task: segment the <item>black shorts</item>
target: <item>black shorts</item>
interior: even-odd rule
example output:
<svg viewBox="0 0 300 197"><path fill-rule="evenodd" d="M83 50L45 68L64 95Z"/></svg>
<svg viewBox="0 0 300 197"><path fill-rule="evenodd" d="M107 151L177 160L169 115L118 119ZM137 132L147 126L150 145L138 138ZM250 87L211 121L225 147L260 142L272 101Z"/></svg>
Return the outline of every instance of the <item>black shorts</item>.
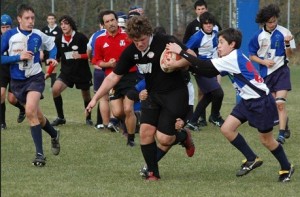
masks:
<svg viewBox="0 0 300 197"><path fill-rule="evenodd" d="M177 131L175 129L175 123L177 118L184 120L187 114L189 109L188 102L189 97L187 88L182 88L184 89L179 89L168 92L162 93L156 93L150 94L146 100L141 102L141 123L146 123L154 126L161 132L167 135L175 135Z"/></svg>
<svg viewBox="0 0 300 197"><path fill-rule="evenodd" d="M92 86L93 85L92 80L93 79L89 79L85 80L81 79L79 80L77 76L75 77L71 75L67 75L63 73L59 73L61 74L57 77L57 80L59 80L66 84L69 88L73 88L75 84L76 89L87 90L89 90L90 86Z"/></svg>
<svg viewBox="0 0 300 197"><path fill-rule="evenodd" d="M27 94L30 91L35 91L41 93L41 99L43 99L43 95L42 94L45 88L45 84L44 73L42 72L38 74L30 77L25 80L16 80L12 79L11 82L11 89L13 93L17 99L21 104L26 104Z"/></svg>
<svg viewBox="0 0 300 197"><path fill-rule="evenodd" d="M9 68L10 70L9 66L5 65L0 65L0 87L2 87L7 88L7 87L10 83L11 78L10 77L10 72Z"/></svg>
<svg viewBox="0 0 300 197"><path fill-rule="evenodd" d="M135 85L137 84L139 79L137 73L138 72L131 72L123 76L119 82L116 85L110 93L109 98L111 100L115 100L121 98L122 98L126 95L129 90L134 89Z"/></svg>

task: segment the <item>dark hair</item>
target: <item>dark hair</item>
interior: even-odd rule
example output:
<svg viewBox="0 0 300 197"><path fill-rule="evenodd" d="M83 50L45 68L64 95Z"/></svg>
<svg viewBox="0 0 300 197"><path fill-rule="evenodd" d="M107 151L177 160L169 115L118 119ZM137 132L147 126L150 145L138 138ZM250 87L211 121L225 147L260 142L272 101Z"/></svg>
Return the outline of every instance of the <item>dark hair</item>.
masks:
<svg viewBox="0 0 300 197"><path fill-rule="evenodd" d="M194 9L198 8L196 7L199 6L205 6L206 9L207 7L207 3L203 0L197 0L194 4Z"/></svg>
<svg viewBox="0 0 300 197"><path fill-rule="evenodd" d="M34 13L35 13L34 9L29 5L25 4L22 4L18 6L17 11L17 16L22 17L22 15L23 15L25 11L30 11Z"/></svg>
<svg viewBox="0 0 300 197"><path fill-rule="evenodd" d="M126 31L129 37L129 38L133 39L134 38L139 38L143 35L152 35L153 33L153 29L151 25L150 20L145 16L133 16L133 17L129 19L127 23L127 27Z"/></svg>
<svg viewBox="0 0 300 197"><path fill-rule="evenodd" d="M100 12L99 16L99 20L101 25L104 25L104 21L103 18L106 14L107 15L113 14L114 15L116 20L118 20L118 16L117 15L114 11L110 10L105 10L101 12Z"/></svg>
<svg viewBox="0 0 300 197"><path fill-rule="evenodd" d="M203 28L203 24L209 23L215 25L216 25L216 21L214 15L212 15L212 14L208 12L205 12L199 16L199 19L201 27Z"/></svg>
<svg viewBox="0 0 300 197"><path fill-rule="evenodd" d="M77 31L77 27L75 22L72 17L67 15L63 15L59 20L59 24L60 23L63 21L64 21L70 24L70 25L72 29L72 30Z"/></svg>
<svg viewBox="0 0 300 197"><path fill-rule="evenodd" d="M218 37L222 36L228 43L228 44L232 44L230 43L235 42L235 46L234 47L235 49L239 49L241 45L242 39L242 35L241 31L237 30L239 29L232 28L228 28L223 30L222 30L218 33Z"/></svg>
<svg viewBox="0 0 300 197"><path fill-rule="evenodd" d="M56 15L53 13L49 13L47 16L47 18L50 16L54 17L56 20Z"/></svg>
<svg viewBox="0 0 300 197"><path fill-rule="evenodd" d="M266 6L259 10L259 12L257 13L255 22L260 24L264 24L265 23L271 18L275 16L277 18L278 18L280 13L280 9L279 9L278 5L272 4L268 4L270 5Z"/></svg>

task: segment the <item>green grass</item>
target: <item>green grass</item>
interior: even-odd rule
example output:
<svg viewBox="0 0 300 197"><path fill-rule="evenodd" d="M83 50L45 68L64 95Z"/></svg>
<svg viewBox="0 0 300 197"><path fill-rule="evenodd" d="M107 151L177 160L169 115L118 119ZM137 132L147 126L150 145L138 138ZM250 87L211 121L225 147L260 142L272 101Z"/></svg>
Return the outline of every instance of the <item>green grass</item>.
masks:
<svg viewBox="0 0 300 197"><path fill-rule="evenodd" d="M204 196L275 196L299 196L300 190L299 186L300 179L299 168L300 160L299 147L300 135L298 131L300 110L298 105L300 96L300 67L292 67L292 72L293 91L289 93L288 108L292 133L291 137L284 146L291 162L295 164L296 170L291 182L287 184L277 183L277 175L279 168L279 164L266 148L259 143L257 131L245 124L239 129L255 151L264 161L263 166L255 170L245 177L237 178L235 174L241 163L243 157L221 134L218 128L210 125L200 132L194 132L193 135L196 146L196 152L194 157L188 159L182 146L174 146L160 163L161 180L156 182L147 182L141 179L138 172L144 162L139 146L132 148L126 147L126 139L119 133L112 133L107 131L101 132L85 125L84 111L80 91L73 89L67 89L63 94L65 115L68 123L60 127L61 133L61 153L58 157L51 154L50 145L50 137L43 132L44 150L48 162L44 168L38 168L30 165L35 152L27 121L20 124L16 123L18 111L12 106L7 104L7 130L1 132L1 196L32 196L68 196L73 197L80 196L114 196ZM222 84L224 89L225 96L221 114L226 117L235 103L235 95L232 86L227 78L223 78ZM45 98L41 103L43 111L51 122L56 116L55 111L49 88L49 81L47 81L47 87L44 94ZM92 117L95 121L95 109ZM275 128L276 134L279 128ZM138 135L135 141L139 141Z"/></svg>

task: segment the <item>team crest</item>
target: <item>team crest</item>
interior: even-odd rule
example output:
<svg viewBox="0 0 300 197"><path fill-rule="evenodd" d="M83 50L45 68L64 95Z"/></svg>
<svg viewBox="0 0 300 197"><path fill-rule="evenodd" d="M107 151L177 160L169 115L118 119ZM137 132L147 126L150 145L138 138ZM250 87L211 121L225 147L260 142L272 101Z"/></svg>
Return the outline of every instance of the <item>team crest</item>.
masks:
<svg viewBox="0 0 300 197"><path fill-rule="evenodd" d="M134 60L138 60L139 58L138 59L138 54L134 54Z"/></svg>
<svg viewBox="0 0 300 197"><path fill-rule="evenodd" d="M78 46L77 45L73 45L72 48L72 50L78 50Z"/></svg>
<svg viewBox="0 0 300 197"><path fill-rule="evenodd" d="M147 55L147 57L152 59L154 56L154 52L150 51Z"/></svg>
<svg viewBox="0 0 300 197"><path fill-rule="evenodd" d="M53 31L53 34L56 35L59 33L57 31Z"/></svg>
<svg viewBox="0 0 300 197"><path fill-rule="evenodd" d="M120 40L120 46L125 46L125 44L126 44L124 40Z"/></svg>

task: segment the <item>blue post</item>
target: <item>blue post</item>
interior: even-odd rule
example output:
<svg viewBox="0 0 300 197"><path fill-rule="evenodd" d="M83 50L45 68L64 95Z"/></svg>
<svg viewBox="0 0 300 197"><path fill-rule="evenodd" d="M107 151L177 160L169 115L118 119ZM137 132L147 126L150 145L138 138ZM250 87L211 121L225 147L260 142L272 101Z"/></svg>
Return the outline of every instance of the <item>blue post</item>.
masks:
<svg viewBox="0 0 300 197"><path fill-rule="evenodd" d="M236 9L236 14L237 22L236 27L242 32L243 36L242 45L241 44L241 49L245 55L249 56L248 48L248 44L256 31L257 31L259 27L257 23L255 23L255 21L256 15L259 9L259 0L236 0L237 4ZM237 104L240 100L240 98L237 94L236 99ZM258 69L257 65L253 63L256 67Z"/></svg>

